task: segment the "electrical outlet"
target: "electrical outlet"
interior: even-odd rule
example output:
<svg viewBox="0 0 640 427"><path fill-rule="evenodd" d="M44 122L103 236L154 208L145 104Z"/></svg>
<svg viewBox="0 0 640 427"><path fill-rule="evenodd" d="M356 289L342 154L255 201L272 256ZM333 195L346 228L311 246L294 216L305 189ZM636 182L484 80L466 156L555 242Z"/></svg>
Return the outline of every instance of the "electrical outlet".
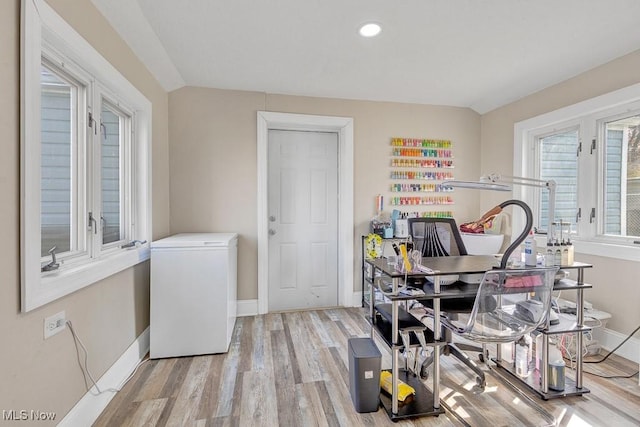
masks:
<svg viewBox="0 0 640 427"><path fill-rule="evenodd" d="M61 311L61 312L45 318L44 321L44 340L60 332L66 328L66 316L65 311Z"/></svg>

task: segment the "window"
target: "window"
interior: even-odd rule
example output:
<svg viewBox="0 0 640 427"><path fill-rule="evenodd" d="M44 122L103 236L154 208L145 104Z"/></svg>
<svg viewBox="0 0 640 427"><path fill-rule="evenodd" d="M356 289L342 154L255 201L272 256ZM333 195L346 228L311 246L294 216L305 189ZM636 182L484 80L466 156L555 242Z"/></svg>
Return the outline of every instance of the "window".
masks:
<svg viewBox="0 0 640 427"><path fill-rule="evenodd" d="M581 252L627 259L637 259L640 248L640 85L636 85L519 123L515 127L515 155L514 174L545 180L554 179L557 185L556 196L555 223L564 223L565 236L569 228L572 240L576 241L576 249ZM533 209L538 229L543 232L547 230L549 218L547 191L537 195L523 192L515 195L526 200ZM558 239L561 227L556 226L555 232Z"/></svg>
<svg viewBox="0 0 640 427"><path fill-rule="evenodd" d="M539 149L541 158L538 164L538 177L544 181L553 179L556 183L556 194L555 215L554 222L559 223L567 223L575 216L578 208L577 197L577 174L578 168L577 155L579 136L577 128L537 137L536 145ZM548 207L548 192L544 191L541 195L541 203L537 210L539 229L546 231L548 227L549 216Z"/></svg>
<svg viewBox="0 0 640 427"><path fill-rule="evenodd" d="M21 191L22 310L30 310L148 259L148 241L151 236L150 203L150 150L151 106L149 101L67 24L43 0L23 0L22 7L24 16L22 30Z"/></svg>
<svg viewBox="0 0 640 427"><path fill-rule="evenodd" d="M41 111L40 115L41 125L41 190L41 257L47 257L53 249L59 254L75 254L84 248L79 239L77 216L79 201L77 197L81 189L78 183L78 170L82 168L77 164L79 146L84 142L84 135L78 125L80 121L78 115L85 97L86 87L68 74L56 67L47 60L43 59L41 69Z"/></svg>
<svg viewBox="0 0 640 427"><path fill-rule="evenodd" d="M606 120L600 124L604 135L603 144L603 174L605 178L603 195L604 205L604 227L603 234L613 236L629 236L635 238L640 236L640 113L632 115L626 115L621 118Z"/></svg>
<svg viewBox="0 0 640 427"><path fill-rule="evenodd" d="M100 126L101 154L100 161L101 165L100 176L102 205L100 210L101 216L102 245L110 245L126 240L128 220L126 201L125 195L128 194L127 176L124 175L126 154L130 145L128 136L131 125L132 117L104 99L101 107Z"/></svg>

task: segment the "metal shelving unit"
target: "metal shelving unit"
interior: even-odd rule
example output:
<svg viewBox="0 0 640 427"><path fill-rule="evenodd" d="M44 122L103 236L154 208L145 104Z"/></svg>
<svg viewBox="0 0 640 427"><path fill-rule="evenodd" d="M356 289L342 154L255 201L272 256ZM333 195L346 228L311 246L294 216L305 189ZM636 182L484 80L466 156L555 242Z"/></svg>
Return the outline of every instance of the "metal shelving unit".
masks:
<svg viewBox="0 0 640 427"><path fill-rule="evenodd" d="M427 389L417 376L405 369L400 368L400 355L405 348L399 336L403 328L400 328L398 319L402 309L399 305L404 301L415 299L415 297L402 295L397 292L401 278L400 274L388 276L387 272L379 267L382 263L386 266L386 260L369 260L369 276L365 279L370 285L369 289L370 301L375 301L376 287L374 281L377 270L382 275L387 275L387 279L391 281L391 287L394 295L386 297L389 301L390 310L379 311L381 304L369 304L370 312L369 318L372 328L372 334L376 334L390 348L392 356L392 367L389 371L392 376L392 391L391 395L381 390L380 401L392 421L424 416L436 416L444 413L444 409L440 407L439 394L439 351L434 350L434 369L432 390ZM423 333L428 344L436 347L440 345L439 328L437 333L432 333L426 326L416 319L404 329L417 333ZM416 395L404 402L398 402L398 381L402 381L414 388ZM418 345L417 340L410 342L410 346ZM383 317L387 322L382 322Z"/></svg>
<svg viewBox="0 0 640 427"><path fill-rule="evenodd" d="M542 344L542 357L540 366L547 367L549 362L548 357L549 339L551 335L568 334L575 334L577 343L575 348L582 349L583 333L590 331L591 327L584 325L584 290L592 288L592 285L584 283L584 269L593 267L588 264L576 262L570 266L561 266L562 270L577 269L577 280L562 279L553 286L555 291L576 291L576 303L577 312L575 320L569 320L561 317L559 325L551 325L539 332L543 335ZM500 345L498 345L497 357L492 359L496 363L497 367L505 371L521 384L545 400L570 396L579 396L590 392L589 388L583 387L583 356L581 350L576 353L576 375L575 380L565 376L565 388L561 391L548 389L548 369L534 370L526 379L516 374L514 364L501 359Z"/></svg>

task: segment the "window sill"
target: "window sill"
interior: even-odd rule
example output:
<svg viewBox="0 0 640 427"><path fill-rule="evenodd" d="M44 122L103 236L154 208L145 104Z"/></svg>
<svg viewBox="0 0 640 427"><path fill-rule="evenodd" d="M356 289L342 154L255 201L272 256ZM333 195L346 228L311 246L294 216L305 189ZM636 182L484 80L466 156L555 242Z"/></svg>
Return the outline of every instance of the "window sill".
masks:
<svg viewBox="0 0 640 427"><path fill-rule="evenodd" d="M150 250L148 245L142 247L119 251L114 254L103 257L99 260L69 267L63 266L58 270L41 274L39 290L36 297L27 302L27 310L43 305L63 296L76 291L143 262L150 258Z"/></svg>
<svg viewBox="0 0 640 427"><path fill-rule="evenodd" d="M640 260L640 247L619 244L601 241L572 240L576 256L576 261L580 261L579 255L582 254L601 257L612 258L629 261L636 261ZM538 252L542 253L545 251L547 241L546 236L537 235L536 241Z"/></svg>
<svg viewBox="0 0 640 427"><path fill-rule="evenodd" d="M583 254L617 259L629 261L638 261L640 258L640 247L631 246L611 243L591 241L582 241L578 240L573 242L576 254Z"/></svg>

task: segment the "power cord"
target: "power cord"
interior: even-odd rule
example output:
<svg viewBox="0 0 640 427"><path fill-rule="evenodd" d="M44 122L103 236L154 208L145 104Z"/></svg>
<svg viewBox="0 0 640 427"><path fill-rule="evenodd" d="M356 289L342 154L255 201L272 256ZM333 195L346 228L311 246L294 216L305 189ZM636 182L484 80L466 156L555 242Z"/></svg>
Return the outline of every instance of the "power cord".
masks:
<svg viewBox="0 0 640 427"><path fill-rule="evenodd" d="M118 388L108 388L104 390L101 390L88 368L88 351L80 338L77 334L70 320L67 320L66 323L74 339L74 344L76 348L77 359L84 379L86 389L94 395L99 395L106 392L111 392L116 393L122 390L122 389L131 379L135 374L140 366L149 360L148 358L144 359L138 363L132 373L120 384ZM84 355L83 361L81 361L80 348L84 351ZM91 381L93 387L89 387L87 380L87 376ZM95 386L97 393L91 392Z"/></svg>
<svg viewBox="0 0 640 427"><path fill-rule="evenodd" d="M631 333L617 346L612 350L605 355L602 359L595 361L584 361L583 363L597 364L605 361L630 339L640 330L640 326L639 326ZM622 375L606 376L598 374L591 372L585 371L585 373L596 376L601 378L610 379L628 379L638 375L640 371L636 371L635 373L628 375Z"/></svg>
<svg viewBox="0 0 640 427"><path fill-rule="evenodd" d="M584 371L584 373L594 376L606 379L628 379L632 378L636 376L640 373L640 371L636 371L635 373L628 375L623 375L607 376L587 371Z"/></svg>

